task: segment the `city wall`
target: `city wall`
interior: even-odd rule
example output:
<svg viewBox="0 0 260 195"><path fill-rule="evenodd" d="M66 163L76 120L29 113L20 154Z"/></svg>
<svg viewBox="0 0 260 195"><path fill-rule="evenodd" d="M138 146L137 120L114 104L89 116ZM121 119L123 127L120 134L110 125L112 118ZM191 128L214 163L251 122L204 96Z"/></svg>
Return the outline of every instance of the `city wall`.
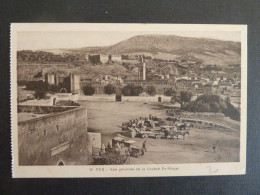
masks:
<svg viewBox="0 0 260 195"><path fill-rule="evenodd" d="M18 105L18 113L21 112L27 112L43 114L51 113L56 112L62 112L72 109L79 108L75 106L45 106L29 105Z"/></svg>
<svg viewBox="0 0 260 195"><path fill-rule="evenodd" d="M122 102L128 102L126 101L133 102L158 102L158 97L161 97L161 102L170 102L171 98L171 97L160 95L162 96L157 95L155 96L122 96ZM79 100L84 101L115 101L115 95L94 95L92 96L81 96L80 95Z"/></svg>
<svg viewBox="0 0 260 195"><path fill-rule="evenodd" d="M54 165L61 161L65 164L88 164L90 157L88 153L87 144L87 110L84 106L63 111L24 121L18 123L18 137L19 159L19 165ZM62 144L66 144L66 150L62 152L58 152L55 156L51 156L51 150L56 147L56 148L62 145ZM26 108L29 112L29 107L20 107L20 110L24 111ZM30 107L32 112L37 107ZM55 106L53 109L56 110Z"/></svg>

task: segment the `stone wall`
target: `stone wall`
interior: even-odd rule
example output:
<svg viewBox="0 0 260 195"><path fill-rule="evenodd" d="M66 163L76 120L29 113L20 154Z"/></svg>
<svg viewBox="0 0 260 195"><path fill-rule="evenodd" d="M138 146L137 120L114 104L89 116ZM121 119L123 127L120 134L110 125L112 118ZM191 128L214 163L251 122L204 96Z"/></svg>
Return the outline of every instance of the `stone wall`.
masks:
<svg viewBox="0 0 260 195"><path fill-rule="evenodd" d="M158 97L161 97L161 102L169 102L171 101L171 97L162 95L150 96L123 96L122 94L122 102L155 102L153 103L158 102ZM113 95L99 95L87 96L83 96L83 95L79 97L79 100L82 101L108 101L115 102L116 100L114 93Z"/></svg>
<svg viewBox="0 0 260 195"><path fill-rule="evenodd" d="M21 112L28 112L33 113L46 114L48 113L59 112L57 113L65 111L72 109L79 108L76 106L45 106L29 105L18 105L18 113Z"/></svg>
<svg viewBox="0 0 260 195"><path fill-rule="evenodd" d="M60 157L67 164L88 164L87 139L87 109L84 107L80 107L78 108L70 109L62 112L54 113L44 116L24 121L18 123L18 137L19 159L19 165L45 165L56 164ZM70 146L67 150L53 157L50 157L50 150L66 142L70 142Z"/></svg>

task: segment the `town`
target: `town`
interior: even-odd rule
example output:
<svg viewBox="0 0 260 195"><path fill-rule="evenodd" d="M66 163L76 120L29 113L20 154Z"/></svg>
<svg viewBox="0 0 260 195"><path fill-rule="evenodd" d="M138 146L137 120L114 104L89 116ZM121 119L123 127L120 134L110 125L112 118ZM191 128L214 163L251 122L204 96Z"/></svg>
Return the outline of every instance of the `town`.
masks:
<svg viewBox="0 0 260 195"><path fill-rule="evenodd" d="M24 165L63 165L86 164L153 164L174 163L239 161L239 142L241 91L241 63L226 64L206 63L190 51L176 57L164 55L153 55L148 52L124 53L109 54L108 52L98 52L99 48L94 48L94 51L87 51L76 50L53 53L49 51L32 51L26 50L17 52L18 112L19 144L19 164Z"/></svg>
<svg viewBox="0 0 260 195"><path fill-rule="evenodd" d="M182 60L178 61L172 60L152 59L152 56L136 55L132 56L128 55L110 55L92 54L86 56L82 63L88 63L92 66L109 66L118 65L123 67L130 72L130 75L122 74L116 72L113 74L104 74L93 77L91 75L78 72L77 82L79 82L77 90L86 95L123 93L122 87L132 85L139 86L138 96L147 95L159 95L172 96L172 92L183 91L190 91L194 97L193 99L203 94L214 95L218 95L223 99L227 99L234 107L240 110L240 93L241 85L240 80L241 76L240 69L240 64L236 64L225 67L221 67L213 64L205 65L198 61ZM51 65L45 65L44 68L35 73L32 78L26 78L26 80L36 81L44 78L36 75L43 75L46 68L45 76L49 78L48 83L52 85L56 83L57 88L60 82L64 77L69 75L70 71L75 72L75 70L68 68L68 70L49 71ZM61 87L56 89L58 92L67 91L67 87ZM85 87L89 87L89 91L86 89L84 93ZM125 95L131 95L125 91ZM60 73L63 77L59 75Z"/></svg>

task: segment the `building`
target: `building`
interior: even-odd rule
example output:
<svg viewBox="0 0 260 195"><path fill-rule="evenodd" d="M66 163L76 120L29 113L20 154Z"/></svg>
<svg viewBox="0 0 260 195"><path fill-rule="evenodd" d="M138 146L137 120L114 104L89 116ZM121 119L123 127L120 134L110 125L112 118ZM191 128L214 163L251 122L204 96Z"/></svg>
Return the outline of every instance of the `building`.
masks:
<svg viewBox="0 0 260 195"><path fill-rule="evenodd" d="M183 89L187 89L191 88L193 80L186 79L180 78L182 79L177 79L176 82L176 86L179 88Z"/></svg>
<svg viewBox="0 0 260 195"><path fill-rule="evenodd" d="M64 165L77 163L82 164L89 164L91 155L89 152L87 139L87 109L82 107L62 106L63 107L53 106L48 106L18 105L18 124L19 156L19 165Z"/></svg>
<svg viewBox="0 0 260 195"><path fill-rule="evenodd" d="M49 85L53 85L58 88L59 92L72 93L80 93L80 76L77 74L71 73L68 75L65 73L46 73L45 76L45 82L49 84Z"/></svg>
<svg viewBox="0 0 260 195"><path fill-rule="evenodd" d="M142 64L138 65L138 79L146 80L146 62L145 64L144 59L145 58L141 57L141 63Z"/></svg>
<svg viewBox="0 0 260 195"><path fill-rule="evenodd" d="M89 56L88 54L88 58L87 56L88 61L94 64L98 64L100 63L104 64L110 62L121 62L122 60L122 56L120 55L112 54L108 55L100 54L90 54Z"/></svg>
<svg viewBox="0 0 260 195"><path fill-rule="evenodd" d="M98 64L101 63L101 58L100 54L90 54L92 55L88 55L88 61L94 64Z"/></svg>
<svg viewBox="0 0 260 195"><path fill-rule="evenodd" d="M55 74L50 74L52 73L48 74L49 73L45 74L45 82L49 83L47 84L55 85Z"/></svg>
<svg viewBox="0 0 260 195"><path fill-rule="evenodd" d="M80 76L75 74L70 74L69 79L70 77L70 87L69 91L72 93L78 93L79 95L80 91Z"/></svg>
<svg viewBox="0 0 260 195"><path fill-rule="evenodd" d="M122 56L120 55L112 54L114 55L109 55L109 61L113 61L120 62L122 61Z"/></svg>

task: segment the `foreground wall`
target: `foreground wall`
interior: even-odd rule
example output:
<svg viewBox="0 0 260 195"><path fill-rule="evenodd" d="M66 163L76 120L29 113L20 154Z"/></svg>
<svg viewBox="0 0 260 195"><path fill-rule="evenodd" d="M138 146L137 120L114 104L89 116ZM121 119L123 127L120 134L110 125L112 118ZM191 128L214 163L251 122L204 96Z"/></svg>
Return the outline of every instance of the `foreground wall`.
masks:
<svg viewBox="0 0 260 195"><path fill-rule="evenodd" d="M88 164L89 156L87 150L87 109L83 107L80 107L57 113L50 114L45 116L24 121L18 123L18 134L19 156L19 165L46 165L57 164L61 160L67 164ZM51 156L51 149L59 147L62 143L66 145L66 150L62 151L56 151L57 155Z"/></svg>
<svg viewBox="0 0 260 195"><path fill-rule="evenodd" d="M21 112L37 113L42 114L46 114L56 112L58 113L72 109L79 108L75 106L45 106L29 105L18 105L18 113Z"/></svg>

